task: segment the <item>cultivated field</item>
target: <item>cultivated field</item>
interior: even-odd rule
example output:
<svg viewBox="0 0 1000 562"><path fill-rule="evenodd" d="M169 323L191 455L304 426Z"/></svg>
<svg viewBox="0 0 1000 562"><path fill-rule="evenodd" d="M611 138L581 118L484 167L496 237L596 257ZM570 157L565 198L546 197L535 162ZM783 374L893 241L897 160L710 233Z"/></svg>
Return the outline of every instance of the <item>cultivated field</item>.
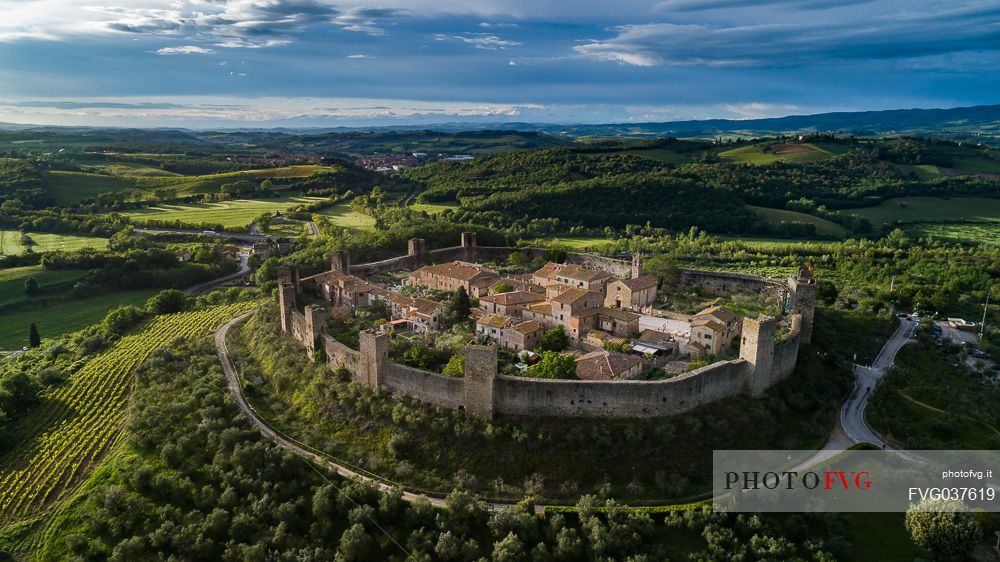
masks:
<svg viewBox="0 0 1000 562"><path fill-rule="evenodd" d="M924 222L905 225L905 232L914 237L925 237L929 236L935 239L951 242L1000 246L1000 221L992 222L974 222L942 223Z"/></svg>
<svg viewBox="0 0 1000 562"><path fill-rule="evenodd" d="M40 252L59 250L66 250L71 251L86 248L106 248L108 239L100 237L89 237L72 235L29 232L28 235L34 243L31 247L33 251ZM0 230L0 254L11 255L21 254L27 249L21 243L21 232L14 230Z"/></svg>
<svg viewBox="0 0 1000 562"><path fill-rule="evenodd" d="M879 225L897 221L916 222L959 221L1000 221L1000 199L980 198L956 198L946 199L930 197L906 197L890 199L876 206L844 211L866 218L875 225Z"/></svg>
<svg viewBox="0 0 1000 562"><path fill-rule="evenodd" d="M849 233L847 229L831 221L802 212L762 207L747 205L748 208L772 223L787 222L798 222L815 225L818 234L827 234L837 236L845 236Z"/></svg>
<svg viewBox="0 0 1000 562"><path fill-rule="evenodd" d="M111 175L66 171L53 171L45 173L49 186L49 190L56 198L59 205L69 205L105 192L132 191L138 192L141 196L147 196L160 189L168 190L180 196L217 191L224 184L244 180L259 182L269 178L283 178L308 177L320 172L338 172L341 168L315 165L300 165L276 168L203 175L158 175L138 173L136 168L129 168L133 171L126 175Z"/></svg>
<svg viewBox="0 0 1000 562"><path fill-rule="evenodd" d="M767 153L759 149L760 145L751 145L723 151L718 153L719 157L726 161L765 165L780 161L791 162L809 162L829 159L837 153L816 145L806 143L802 144L796 143L776 143L769 146Z"/></svg>
<svg viewBox="0 0 1000 562"><path fill-rule="evenodd" d="M327 207L319 211L318 214L329 218L332 223L337 226L359 230L373 230L375 222L373 217L353 210L346 204L339 204L333 206Z"/></svg>
<svg viewBox="0 0 1000 562"><path fill-rule="evenodd" d="M240 228L249 225L255 217L265 212L273 213L277 211L284 211L296 205L314 203L325 199L317 197L285 197L270 199L241 199L216 203L168 204L126 211L119 213L132 218L138 222L153 220L194 224L205 223L220 224L228 228Z"/></svg>
<svg viewBox="0 0 1000 562"><path fill-rule="evenodd" d="M127 415L127 404L135 368L149 357L152 352L179 338L206 334L225 321L252 307L255 303L241 303L211 308L205 311L181 313L157 317L137 333L123 338L109 349L92 358L64 384L46 390L41 403L11 428L19 437L17 445L0 459L0 527L7 527L21 520L32 518L56 501L73 493L121 436Z"/></svg>
<svg viewBox="0 0 1000 562"><path fill-rule="evenodd" d="M459 208L459 204L456 202L454 203L415 203L409 206L413 210L426 212L431 215L439 213L445 210L455 210Z"/></svg>
<svg viewBox="0 0 1000 562"><path fill-rule="evenodd" d="M24 287L25 281L29 278L34 278L39 284L40 293L61 285L68 285L86 275L86 271L76 270L47 270L39 265L0 269L0 305L27 299Z"/></svg>
<svg viewBox="0 0 1000 562"><path fill-rule="evenodd" d="M27 344L30 324L34 321L43 340L60 336L64 334L82 329L102 319L110 310L123 305L140 305L160 290L156 289L140 289L142 290L115 291L91 297L68 300L56 300L49 303L39 302L17 306L15 310L3 313L3 320L0 324L0 349L19 349Z"/></svg>

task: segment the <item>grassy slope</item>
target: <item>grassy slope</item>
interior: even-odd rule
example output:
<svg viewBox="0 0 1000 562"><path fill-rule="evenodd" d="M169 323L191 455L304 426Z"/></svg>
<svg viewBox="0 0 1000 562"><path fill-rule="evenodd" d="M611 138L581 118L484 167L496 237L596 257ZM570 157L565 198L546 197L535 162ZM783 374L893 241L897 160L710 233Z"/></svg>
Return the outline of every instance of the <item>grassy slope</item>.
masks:
<svg viewBox="0 0 1000 562"><path fill-rule="evenodd" d="M773 153L766 153L759 150L754 146L745 146L737 148L723 151L718 153L719 157L726 161L762 165L771 164L782 159Z"/></svg>
<svg viewBox="0 0 1000 562"><path fill-rule="evenodd" d="M178 196L215 191L223 184L243 180L258 181L273 177L307 177L320 172L336 172L340 168L314 165L299 165L279 168L189 176L176 175L170 176L137 175L119 176L61 171L46 172L50 192L56 197L58 203L62 205L75 203L98 194L112 191L135 190L148 194L157 189L165 189L177 192Z"/></svg>
<svg viewBox="0 0 1000 562"><path fill-rule="evenodd" d="M178 205L164 205L127 211L120 213L140 221L146 220L179 221L186 223L212 223L221 224L227 227L243 227L252 222L254 218L264 212L283 211L291 207L305 203L311 203L322 200L322 198L308 197L286 197L270 199L243 199L214 203L205 203Z"/></svg>
<svg viewBox="0 0 1000 562"><path fill-rule="evenodd" d="M124 305L138 305L144 303L151 295L158 293L157 289L136 290L111 292L89 298L43 304L4 314L3 322L0 322L0 349L18 349L27 344L30 323L35 322L43 340L79 330L100 320L112 309Z"/></svg>
<svg viewBox="0 0 1000 562"><path fill-rule="evenodd" d="M29 233L29 237L37 244L32 247L34 251L40 252L56 250L76 250L84 248L106 248L108 238L94 237L87 237L74 235L41 233ZM21 232L14 230L0 230L0 254L14 255L24 252L25 247L20 244Z"/></svg>
<svg viewBox="0 0 1000 562"><path fill-rule="evenodd" d="M24 289L24 281L33 276L39 284L40 291L43 292L56 286L69 283L85 276L87 272L78 270L63 270L59 271L47 270L39 265L4 269L0 269L0 306L27 298Z"/></svg>
<svg viewBox="0 0 1000 562"><path fill-rule="evenodd" d="M415 203L409 206L414 210L426 212L433 215L449 209L458 209L460 204L456 203Z"/></svg>
<svg viewBox="0 0 1000 562"><path fill-rule="evenodd" d="M890 199L876 206L856 209L850 211L859 216L866 218L876 225L897 221L925 222L944 221L1000 221L1000 199L978 198L961 198L945 199L930 197L906 197Z"/></svg>
<svg viewBox="0 0 1000 562"><path fill-rule="evenodd" d="M354 211L346 204L340 204L328 207L319 211L318 214L329 218L334 225L346 228L361 230L370 230L374 229L374 218L368 215Z"/></svg>
<svg viewBox="0 0 1000 562"><path fill-rule="evenodd" d="M818 233L823 234L831 234L837 236L846 236L849 232L843 227L825 219L800 212L747 205L747 207L762 216L769 221L777 223L781 221L792 222L800 222L815 225Z"/></svg>

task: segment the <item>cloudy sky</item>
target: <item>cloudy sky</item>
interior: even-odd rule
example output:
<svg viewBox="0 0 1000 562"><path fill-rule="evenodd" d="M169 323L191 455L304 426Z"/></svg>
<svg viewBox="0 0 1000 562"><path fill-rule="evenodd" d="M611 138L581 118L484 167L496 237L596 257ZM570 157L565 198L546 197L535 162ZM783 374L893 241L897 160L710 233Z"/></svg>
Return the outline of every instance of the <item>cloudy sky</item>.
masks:
<svg viewBox="0 0 1000 562"><path fill-rule="evenodd" d="M742 118L847 110L953 106L1000 103L1000 5L996 0L586 0L541 2L537 0L391 0L367 2L325 0L0 0L0 121L20 123L198 127L353 126L473 121L594 122L656 121L721 117Z"/></svg>

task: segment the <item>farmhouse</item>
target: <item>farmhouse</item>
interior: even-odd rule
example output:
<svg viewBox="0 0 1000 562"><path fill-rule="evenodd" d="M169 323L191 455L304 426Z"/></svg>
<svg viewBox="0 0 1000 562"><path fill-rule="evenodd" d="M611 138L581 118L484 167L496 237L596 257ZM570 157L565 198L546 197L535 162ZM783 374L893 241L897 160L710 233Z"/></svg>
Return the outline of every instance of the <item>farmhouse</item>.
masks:
<svg viewBox="0 0 1000 562"><path fill-rule="evenodd" d="M612 274L602 271L587 269L575 264L558 264L549 262L533 274L533 279L536 284L543 286L558 284L595 291L603 292L608 281L614 278Z"/></svg>
<svg viewBox="0 0 1000 562"><path fill-rule="evenodd" d="M516 290L510 292L494 295L482 296L479 300L479 308L482 313L504 314L511 316L520 316L525 307L531 304L537 303L545 301L545 296L532 292Z"/></svg>
<svg viewBox="0 0 1000 562"><path fill-rule="evenodd" d="M730 346L735 338L740 335L742 317L721 306L714 306L703 310L694 316L691 323L691 342L695 342L704 347L704 352L717 355Z"/></svg>

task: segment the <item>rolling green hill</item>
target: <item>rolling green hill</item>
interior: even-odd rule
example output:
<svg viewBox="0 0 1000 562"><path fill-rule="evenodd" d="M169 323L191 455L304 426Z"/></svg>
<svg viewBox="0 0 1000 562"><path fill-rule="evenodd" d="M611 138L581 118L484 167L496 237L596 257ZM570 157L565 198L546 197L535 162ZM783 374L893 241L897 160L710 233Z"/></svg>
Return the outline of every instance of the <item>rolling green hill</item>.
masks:
<svg viewBox="0 0 1000 562"><path fill-rule="evenodd" d="M227 228L240 228L249 225L255 217L265 212L284 211L295 206L323 201L321 197L284 197L271 199L242 199L212 203L166 204L121 212L120 214L131 218L140 223L149 220L198 224L208 223L221 225Z"/></svg>

